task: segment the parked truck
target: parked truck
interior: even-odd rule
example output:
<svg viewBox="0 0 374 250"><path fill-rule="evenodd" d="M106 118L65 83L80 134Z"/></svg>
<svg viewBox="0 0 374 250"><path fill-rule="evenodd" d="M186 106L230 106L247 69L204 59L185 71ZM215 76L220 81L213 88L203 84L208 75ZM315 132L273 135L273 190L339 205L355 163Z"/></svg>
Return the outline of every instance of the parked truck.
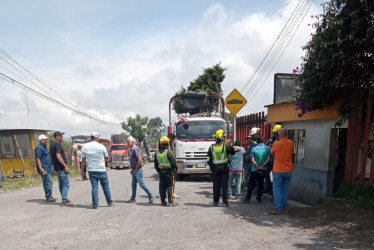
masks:
<svg viewBox="0 0 374 250"><path fill-rule="evenodd" d="M202 92L196 93L188 93L173 96L170 100L169 105L169 123L168 132L176 134L176 138L171 147L175 154L176 160L178 164L177 173L177 179L183 179L187 176L191 175L212 174L207 162L207 157L208 149L215 141L213 136L218 129L223 129L229 135L228 126L224 119L225 108L223 99L220 95ZM179 101L180 104L183 104L183 109L192 113L179 114L176 120L172 122L172 106L175 101Z"/></svg>
<svg viewBox="0 0 374 250"><path fill-rule="evenodd" d="M115 134L111 135L111 142L108 161L108 166L111 168L130 168L129 154L127 146L125 143L127 137L126 135L122 133L123 134Z"/></svg>

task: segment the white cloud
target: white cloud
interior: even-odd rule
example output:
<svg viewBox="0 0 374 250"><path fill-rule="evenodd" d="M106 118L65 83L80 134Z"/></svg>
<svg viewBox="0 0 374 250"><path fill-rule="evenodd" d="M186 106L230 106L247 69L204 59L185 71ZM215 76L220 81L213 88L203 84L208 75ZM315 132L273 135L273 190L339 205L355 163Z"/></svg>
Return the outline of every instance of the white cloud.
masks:
<svg viewBox="0 0 374 250"><path fill-rule="evenodd" d="M200 24L190 30L165 33L156 39L151 37L133 46L135 50L130 53L129 44L125 44L123 48L116 49L114 54L101 51L82 53L75 57L81 59L60 67L50 66L47 70L59 79L58 88L74 97L76 105L103 119L119 122L136 113L151 117L160 116L167 124L169 99L182 85L186 85L201 73L203 67L209 67L219 62L227 69L226 78L223 84L224 94L229 94L233 88L241 89L255 69L275 36L279 31L286 15L295 5L296 1L287 1L286 5L277 13L270 15L263 13L254 13L242 16L227 10L224 5L218 3L213 5L201 14ZM21 92L9 87L3 90L8 93L1 93L0 104L1 112L0 128L23 127L59 129L71 134L86 134L92 130L99 130L104 136L114 132L120 132L121 130L80 117L29 95L30 115L27 115ZM294 67L298 65L303 52L300 47L308 41L311 31L307 24L310 20L305 20L274 71L250 104L245 109L241 114L265 110L263 106L272 102L273 86L273 73L278 72L291 72ZM310 12L314 14L320 11L317 6L313 6ZM11 104L12 110L7 110L7 103ZM69 40L70 47L75 43ZM81 40L76 44L84 44ZM113 51L113 47L106 50ZM62 61L57 65L63 65Z"/></svg>

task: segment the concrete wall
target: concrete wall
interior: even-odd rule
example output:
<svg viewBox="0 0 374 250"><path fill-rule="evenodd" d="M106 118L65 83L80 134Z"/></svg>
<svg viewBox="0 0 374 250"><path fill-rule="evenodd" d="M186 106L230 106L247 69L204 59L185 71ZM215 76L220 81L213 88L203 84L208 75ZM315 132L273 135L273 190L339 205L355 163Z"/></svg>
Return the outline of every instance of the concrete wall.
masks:
<svg viewBox="0 0 374 250"><path fill-rule="evenodd" d="M333 187L334 169L329 169L330 145L331 130L334 126L337 119L327 119L323 120L306 120L282 123L284 127L291 130L294 129L305 129L306 131L305 137L304 158L303 166L295 167L290 186L290 198L309 204L314 204L321 198L331 195L333 191Z"/></svg>

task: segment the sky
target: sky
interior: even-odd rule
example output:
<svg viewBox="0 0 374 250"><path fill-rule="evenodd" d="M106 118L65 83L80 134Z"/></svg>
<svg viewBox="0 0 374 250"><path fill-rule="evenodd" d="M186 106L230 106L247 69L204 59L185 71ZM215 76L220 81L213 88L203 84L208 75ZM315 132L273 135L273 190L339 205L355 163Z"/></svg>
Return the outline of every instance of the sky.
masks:
<svg viewBox="0 0 374 250"><path fill-rule="evenodd" d="M68 102L101 119L119 124L135 114L151 117L160 117L168 125L168 101L182 86L186 86L207 68L219 63L226 69L226 77L222 85L225 98L235 88L241 91L254 72L299 0L248 0L226 1L197 0L183 1L161 0L157 1L89 0L74 1L40 0L3 0L1 4L0 27L0 49L10 56L26 69L43 80L44 85L20 73L20 65L11 66L0 57L0 72L17 80L64 103ZM65 131L67 135L88 134L95 129L104 137L109 138L110 134L124 132L119 125L106 125L73 113L23 90L0 78L0 129L29 128ZM309 11L289 45L272 71L266 73L270 75L255 95L245 90L242 94L250 101L238 115L244 115L267 110L264 106L273 103L273 73L291 73L294 68L300 65L304 52L301 47L310 40L313 29L308 24L313 22L312 15L321 14L321 1L314 1Z"/></svg>

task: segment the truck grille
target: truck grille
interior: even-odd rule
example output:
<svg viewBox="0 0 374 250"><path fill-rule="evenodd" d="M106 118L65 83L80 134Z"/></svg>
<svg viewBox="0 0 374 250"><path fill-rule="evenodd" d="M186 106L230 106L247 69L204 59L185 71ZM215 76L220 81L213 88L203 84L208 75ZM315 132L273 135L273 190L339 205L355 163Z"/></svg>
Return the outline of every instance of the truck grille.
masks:
<svg viewBox="0 0 374 250"><path fill-rule="evenodd" d="M122 161L122 156L120 155L112 155L111 158L112 156L112 161Z"/></svg>
<svg viewBox="0 0 374 250"><path fill-rule="evenodd" d="M185 155L186 153L186 158L202 158L206 159L207 157L207 152L186 152Z"/></svg>

